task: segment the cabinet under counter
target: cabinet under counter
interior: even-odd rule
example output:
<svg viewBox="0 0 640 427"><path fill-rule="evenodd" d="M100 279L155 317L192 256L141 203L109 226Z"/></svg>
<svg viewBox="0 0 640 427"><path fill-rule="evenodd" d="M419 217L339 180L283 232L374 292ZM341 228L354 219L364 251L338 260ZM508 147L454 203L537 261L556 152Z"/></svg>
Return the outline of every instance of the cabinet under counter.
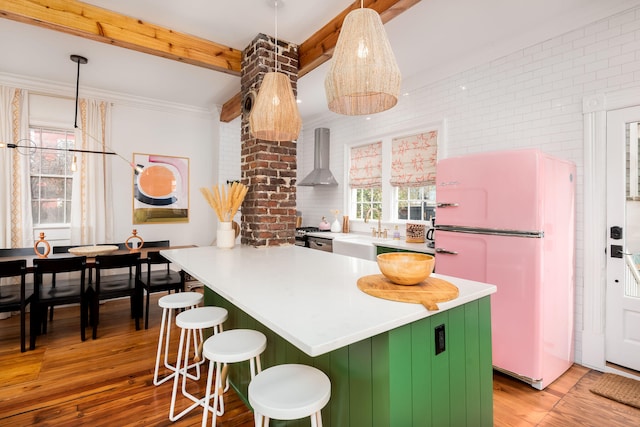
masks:
<svg viewBox="0 0 640 427"><path fill-rule="evenodd" d="M428 311L421 305L384 300L367 295L357 288L358 277L380 273L375 262L292 246L258 248L238 246L225 250L209 247L161 252L205 285L206 304L223 306L229 310L229 318L224 328L253 328L267 334L268 344L263 357L263 367L286 363L303 363L315 366L324 371L332 380L332 397L323 414L324 426L414 425L492 425L492 390L490 296L496 290L495 286L461 279L440 276L458 286L461 295L456 299L439 305L440 311ZM231 372L231 380L241 396L245 397L250 374L239 366Z"/></svg>

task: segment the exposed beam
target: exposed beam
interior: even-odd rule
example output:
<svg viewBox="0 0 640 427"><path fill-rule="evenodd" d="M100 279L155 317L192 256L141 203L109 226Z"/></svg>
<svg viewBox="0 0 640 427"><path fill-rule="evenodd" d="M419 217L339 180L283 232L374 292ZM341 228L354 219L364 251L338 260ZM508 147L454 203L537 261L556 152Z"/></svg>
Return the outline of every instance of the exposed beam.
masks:
<svg viewBox="0 0 640 427"><path fill-rule="evenodd" d="M299 79L331 58L345 17L351 11L360 7L360 0L357 0L300 45L299 50ZM384 24L399 15L422 0L364 0L364 7L376 10L380 15ZM230 122L241 114L241 94L237 93L224 104L221 113L220 120L224 122Z"/></svg>
<svg viewBox="0 0 640 427"><path fill-rule="evenodd" d="M220 115L220 121L227 123L231 121L240 116L241 112L242 102L242 96L241 92L237 92L233 97L223 104Z"/></svg>
<svg viewBox="0 0 640 427"><path fill-rule="evenodd" d="M242 55L242 51L190 35L181 33L75 0L1 0L0 5L0 16L8 19L62 32L202 67L235 75L240 75ZM300 45L299 52L300 58L299 77L303 76L331 58L345 16L352 10L360 7L360 0L357 0ZM376 10L384 24L422 0L364 0L364 6ZM221 121L228 122L241 115L241 94L237 93L222 106Z"/></svg>
<svg viewBox="0 0 640 427"><path fill-rule="evenodd" d="M242 52L238 50L200 38L181 33L75 0L1 0L0 5L0 16L5 18L70 34L190 64L235 75L240 75Z"/></svg>

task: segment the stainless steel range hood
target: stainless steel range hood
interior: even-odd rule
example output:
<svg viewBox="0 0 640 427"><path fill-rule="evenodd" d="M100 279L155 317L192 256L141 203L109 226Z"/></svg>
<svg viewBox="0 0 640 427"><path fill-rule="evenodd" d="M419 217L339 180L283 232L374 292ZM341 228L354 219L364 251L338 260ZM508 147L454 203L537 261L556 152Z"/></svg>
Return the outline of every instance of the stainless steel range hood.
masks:
<svg viewBox="0 0 640 427"><path fill-rule="evenodd" d="M301 186L332 185L336 185L338 184L336 180L329 169L330 147L330 129L326 128L316 128L314 132L314 169L302 180L296 185Z"/></svg>

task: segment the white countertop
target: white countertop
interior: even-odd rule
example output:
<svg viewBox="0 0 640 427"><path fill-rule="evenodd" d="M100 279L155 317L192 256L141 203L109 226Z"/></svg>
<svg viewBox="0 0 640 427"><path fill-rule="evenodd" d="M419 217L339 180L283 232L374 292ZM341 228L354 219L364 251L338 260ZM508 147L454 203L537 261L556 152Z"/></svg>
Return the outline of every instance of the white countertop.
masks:
<svg viewBox="0 0 640 427"><path fill-rule="evenodd" d="M310 236L325 238L333 240L350 241L369 242L373 245L377 246L388 247L431 254L435 253L434 248L427 247L427 243L407 243L404 236L397 241L390 237L385 239L381 238L373 238L370 234L356 233L315 232L311 232L307 234Z"/></svg>
<svg viewBox="0 0 640 427"><path fill-rule="evenodd" d="M162 255L179 265L192 276L310 356L314 357L407 324L434 314L419 304L396 302L370 296L357 288L357 279L363 276L380 273L376 262L290 245L277 247L256 248L248 246L237 246L232 249L220 249L214 246L160 251ZM457 299L439 304L440 310L446 310L494 293L496 286L433 274L458 286L460 294Z"/></svg>

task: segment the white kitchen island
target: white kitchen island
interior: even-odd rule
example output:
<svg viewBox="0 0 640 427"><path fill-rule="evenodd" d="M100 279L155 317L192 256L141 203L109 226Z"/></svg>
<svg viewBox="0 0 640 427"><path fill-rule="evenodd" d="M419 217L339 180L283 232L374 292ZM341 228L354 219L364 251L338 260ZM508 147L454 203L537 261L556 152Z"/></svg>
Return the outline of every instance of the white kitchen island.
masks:
<svg viewBox="0 0 640 427"><path fill-rule="evenodd" d="M465 425L492 425L492 387L489 295L496 291L496 286L438 275L459 287L460 295L456 300L439 304L440 311L429 311L419 304L404 303L375 298L360 291L357 286L358 277L381 273L375 262L292 246L257 248L242 245L231 249L204 247L161 251L164 255L206 286L206 303L223 306L231 311L225 329L243 327L259 329L267 334L268 346L263 357L263 367L292 362L312 364L326 372L332 380L332 399L323 413L324 426L416 425L443 425L465 418ZM238 393L246 398L247 370L239 366L230 376ZM445 330L445 351L435 355L436 336L434 330L441 325ZM442 394L445 388L447 397L444 405ZM280 425L299 425L294 422Z"/></svg>

